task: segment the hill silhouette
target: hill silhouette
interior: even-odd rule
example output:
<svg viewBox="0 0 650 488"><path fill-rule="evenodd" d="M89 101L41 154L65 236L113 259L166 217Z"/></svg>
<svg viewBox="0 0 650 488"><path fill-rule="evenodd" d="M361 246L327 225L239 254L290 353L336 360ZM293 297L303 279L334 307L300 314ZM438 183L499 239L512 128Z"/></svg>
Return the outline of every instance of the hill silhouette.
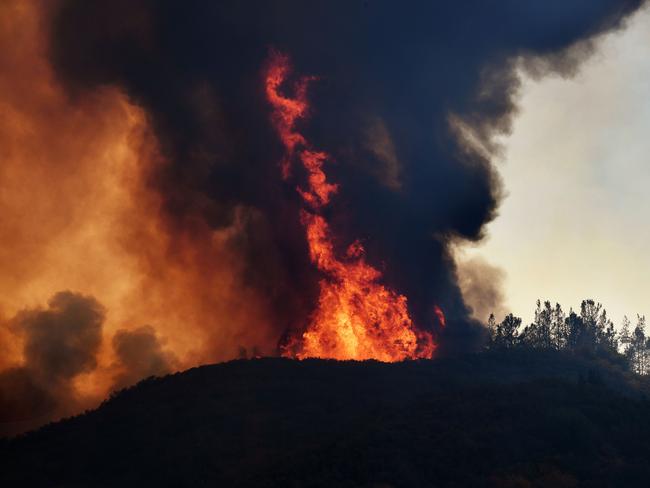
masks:
<svg viewBox="0 0 650 488"><path fill-rule="evenodd" d="M204 486L373 487L429 486L442 487L648 486L650 475L650 404L647 381L601 360L578 357L554 351L492 351L463 357L389 364L374 362L341 362L321 360L255 359L205 366L161 378L151 378L118 393L95 410L1 443L2 486L108 487L121 486L200 487Z"/></svg>

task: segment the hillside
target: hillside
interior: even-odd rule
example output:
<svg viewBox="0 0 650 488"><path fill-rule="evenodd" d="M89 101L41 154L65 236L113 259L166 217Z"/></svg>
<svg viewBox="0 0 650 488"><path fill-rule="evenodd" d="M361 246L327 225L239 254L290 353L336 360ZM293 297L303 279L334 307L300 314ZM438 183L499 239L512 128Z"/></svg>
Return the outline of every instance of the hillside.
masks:
<svg viewBox="0 0 650 488"><path fill-rule="evenodd" d="M380 487L417 486L458 487L466 486L541 487L647 486L650 478L650 403L645 382L604 363L555 353L517 351L505 353L494 352L460 358L388 364L373 362L295 361L283 359L243 360L197 368L163 378L147 380L115 395L96 410L1 444L1 486L111 487L124 486L196 487L209 486L288 486L303 487L348 486Z"/></svg>

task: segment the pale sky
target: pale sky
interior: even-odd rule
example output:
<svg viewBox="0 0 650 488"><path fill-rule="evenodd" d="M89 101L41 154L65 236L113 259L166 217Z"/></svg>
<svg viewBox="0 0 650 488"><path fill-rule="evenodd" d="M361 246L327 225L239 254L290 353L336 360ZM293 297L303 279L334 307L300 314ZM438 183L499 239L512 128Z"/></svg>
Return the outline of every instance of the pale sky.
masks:
<svg viewBox="0 0 650 488"><path fill-rule="evenodd" d="M501 205L498 218L488 226L489 238L478 248L467 251L469 255L478 255L505 271L505 293L507 309L529 321L537 298L560 302L567 311L570 306L577 308L584 297L602 301L617 326L625 313L631 318L637 313L650 315L650 10L646 9L633 18L625 30L604 37L596 54L585 63L576 77L567 80L557 76L534 80L525 77L520 104L521 112L516 119L512 135L506 138L504 158L498 164L508 195Z"/></svg>

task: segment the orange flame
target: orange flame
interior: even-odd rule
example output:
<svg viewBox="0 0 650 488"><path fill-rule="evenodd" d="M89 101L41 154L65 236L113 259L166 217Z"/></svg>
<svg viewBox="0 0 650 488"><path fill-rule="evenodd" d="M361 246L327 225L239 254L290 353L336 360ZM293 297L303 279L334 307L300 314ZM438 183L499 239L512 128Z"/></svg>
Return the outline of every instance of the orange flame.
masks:
<svg viewBox="0 0 650 488"><path fill-rule="evenodd" d="M435 305L434 307L434 311L436 318L438 322L441 327L446 327L446 318L442 310L439 306Z"/></svg>
<svg viewBox="0 0 650 488"><path fill-rule="evenodd" d="M299 337L291 339L283 354L299 358L314 357L342 359L374 359L390 362L413 358L431 357L436 347L430 333L417 331L408 312L407 298L380 284L381 272L365 262L363 246L357 240L350 245L344 259L336 257L330 228L324 217L316 213L330 201L332 195L338 191L338 185L328 182L323 167L329 156L326 152L313 150L304 136L295 129L296 122L307 115L309 106L306 99L306 87L313 78L302 77L295 84L295 98L284 97L279 91L290 72L289 59L281 54L273 52L266 75L266 96L273 108L272 121L286 150L281 166L284 179L288 178L291 161L297 155L307 172L308 189L296 189L311 209L301 211L301 221L305 228L311 260L325 276L320 282L320 294L317 307L305 332Z"/></svg>

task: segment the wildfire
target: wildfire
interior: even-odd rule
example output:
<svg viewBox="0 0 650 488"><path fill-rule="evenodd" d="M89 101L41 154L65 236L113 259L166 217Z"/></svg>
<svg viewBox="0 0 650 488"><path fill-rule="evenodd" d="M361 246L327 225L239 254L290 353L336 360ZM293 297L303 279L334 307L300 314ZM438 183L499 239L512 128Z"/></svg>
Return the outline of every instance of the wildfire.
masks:
<svg viewBox="0 0 650 488"><path fill-rule="evenodd" d="M319 212L338 190L338 185L328 182L323 167L329 158L327 153L314 150L304 136L294 128L297 121L307 115L309 107L306 97L307 86L314 78L302 77L295 84L294 99L279 93L290 72L289 59L284 55L273 52L266 75L266 96L273 109L272 121L285 148L285 154L281 164L282 174L285 179L289 176L291 162L297 157L307 172L308 189L296 188L309 208L301 211L301 222L305 228L311 260L324 275L320 282L320 296L306 331L301 336L292 338L284 351L285 355L301 358L312 357L343 359L376 359L389 362L407 359L431 357L436 346L430 333L417 330L408 312L407 298L381 284L382 273L364 261L364 247L357 240L350 245L344 257L338 257L334 250L332 233L327 221ZM443 311L436 307L436 314L440 322L444 323Z"/></svg>
<svg viewBox="0 0 650 488"><path fill-rule="evenodd" d="M439 306L435 305L434 307L434 311L436 318L438 322L441 327L446 327L446 319L444 314L442 310Z"/></svg>

